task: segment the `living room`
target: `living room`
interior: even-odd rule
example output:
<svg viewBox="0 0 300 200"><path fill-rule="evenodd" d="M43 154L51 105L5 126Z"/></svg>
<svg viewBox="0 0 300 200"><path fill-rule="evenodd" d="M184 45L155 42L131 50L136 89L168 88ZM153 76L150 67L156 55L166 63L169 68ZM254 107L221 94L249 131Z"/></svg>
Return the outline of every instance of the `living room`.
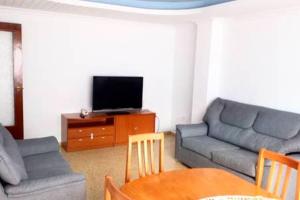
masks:
<svg viewBox="0 0 300 200"><path fill-rule="evenodd" d="M62 116L74 113L87 112L92 116L93 106L93 77L143 77L141 108L155 114L149 132L165 132L165 171L185 170L190 168L201 168L209 166L192 166L175 156L175 137L178 133L178 125L186 124L201 124L208 109L217 98L294 113L300 113L300 95L296 92L300 81L298 77L300 60L298 54L300 46L300 4L298 0L287 0L185 1L163 2L155 1L136 1L132 4L119 1L44 0L20 1L10 1L0 0L0 22L5 25L0 27L0 43L5 42L0 47L0 62L16 71L2 68L1 77L0 123L8 127L20 122L23 128L16 131L17 139L27 140L48 137L53 151L56 147L56 141L63 146L65 142L62 127ZM70 166L73 171L82 175L77 179L84 182L80 190L87 199L103 199L105 174L111 176L118 187L126 186L125 177L128 133L125 144L117 144L115 136L112 146L107 147L69 152L61 146L58 153ZM49 199L54 196L26 196L19 195L11 185L16 186L30 180L15 180L10 184L0 166L0 176L3 189L0 184L0 198L9 199ZM274 124L271 128L288 132L298 128L298 117L283 116L295 123L295 127L286 121L278 129ZM12 43L7 47L4 39L14 40L16 35L10 38L7 27L13 27L14 34L20 33L17 47L12 54ZM16 95L21 93L22 104L22 115L16 115ZM138 168L136 152L133 151L132 168L136 179ZM64 199L83 199L70 190L65 193ZM242 114L256 108L237 111L235 117L246 120ZM119 115L110 115L114 120L114 129L117 130L117 119ZM30 144L32 152L40 147ZM297 143L295 153L299 153L300 143ZM9 60L13 54L13 65ZM254 128L256 122L250 120ZM269 125L264 123L260 128ZM249 147L252 152L257 152Z"/></svg>

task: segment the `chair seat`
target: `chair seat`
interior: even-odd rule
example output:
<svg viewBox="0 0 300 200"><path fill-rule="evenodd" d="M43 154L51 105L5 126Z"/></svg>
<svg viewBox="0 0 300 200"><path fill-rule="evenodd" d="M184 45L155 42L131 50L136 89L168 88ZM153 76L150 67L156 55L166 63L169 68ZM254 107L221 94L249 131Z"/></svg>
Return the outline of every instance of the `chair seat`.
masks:
<svg viewBox="0 0 300 200"><path fill-rule="evenodd" d="M59 152L50 152L48 153L38 154L30 156L24 157L24 161L27 172L29 179L34 179L45 178L53 176L56 176L68 173L72 173L69 165L64 159Z"/></svg>
<svg viewBox="0 0 300 200"><path fill-rule="evenodd" d="M255 177L256 171L256 166L258 155L255 153L246 150L240 149L236 149L234 150L230 150L214 152L212 154L212 160L217 163L223 166L242 173L252 177Z"/></svg>
<svg viewBox="0 0 300 200"><path fill-rule="evenodd" d="M183 147L196 152L206 157L207 158L212 159L212 153L214 152L230 150L239 149L239 147L221 141L207 136L197 136L195 137L191 137L183 138L182 141L182 145Z"/></svg>

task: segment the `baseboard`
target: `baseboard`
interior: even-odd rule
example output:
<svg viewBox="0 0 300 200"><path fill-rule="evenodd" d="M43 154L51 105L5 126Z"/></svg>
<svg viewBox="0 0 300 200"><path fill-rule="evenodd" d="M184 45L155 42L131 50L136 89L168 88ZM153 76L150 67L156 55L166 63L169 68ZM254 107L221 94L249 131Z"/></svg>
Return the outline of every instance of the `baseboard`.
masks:
<svg viewBox="0 0 300 200"><path fill-rule="evenodd" d="M163 133L166 135L175 135L175 132L171 131L164 131Z"/></svg>

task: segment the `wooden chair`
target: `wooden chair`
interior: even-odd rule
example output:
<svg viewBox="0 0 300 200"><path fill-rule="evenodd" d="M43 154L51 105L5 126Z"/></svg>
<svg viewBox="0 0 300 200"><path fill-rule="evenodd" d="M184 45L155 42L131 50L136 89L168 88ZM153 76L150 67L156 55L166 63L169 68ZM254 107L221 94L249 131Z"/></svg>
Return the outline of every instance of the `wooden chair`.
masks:
<svg viewBox="0 0 300 200"><path fill-rule="evenodd" d="M105 176L104 191L104 200L132 200L124 194L114 185L112 181L112 177L109 176Z"/></svg>
<svg viewBox="0 0 300 200"><path fill-rule="evenodd" d="M281 199L285 199L286 197L291 171L293 169L297 170L297 175L296 196L295 200L300 200L300 163L296 160L278 153L273 152L265 149L261 149L259 154L256 180L256 184L258 187L262 187L262 182L264 167L265 159L271 160L271 165L268 176L266 188L267 191L277 196L280 196ZM277 163L278 167L277 176L274 175L276 165ZM285 171L284 180L282 179L283 177L283 172ZM279 188L282 185L281 195ZM286 166L286 171L285 169L284 171L284 166ZM273 185L273 190L272 188Z"/></svg>
<svg viewBox="0 0 300 200"><path fill-rule="evenodd" d="M132 146L135 143L137 143L138 163L138 165L139 177L143 177L146 175L150 175L155 173L154 149L154 141L158 140L159 142L160 140L159 157L159 172L162 172L164 168L164 134L162 133L149 133L151 134L146 134L130 135L129 138L127 153L126 169L125 182L129 182L131 174L130 175L131 168ZM143 156L142 153L142 144L143 146ZM148 149L148 145L149 143L150 150ZM150 160L149 157L149 152L150 154Z"/></svg>

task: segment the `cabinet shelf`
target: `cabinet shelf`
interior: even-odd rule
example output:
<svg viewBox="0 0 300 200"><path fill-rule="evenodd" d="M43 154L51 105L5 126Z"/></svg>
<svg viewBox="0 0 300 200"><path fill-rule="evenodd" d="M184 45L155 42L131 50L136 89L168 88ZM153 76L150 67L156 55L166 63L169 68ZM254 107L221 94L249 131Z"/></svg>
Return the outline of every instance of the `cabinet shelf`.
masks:
<svg viewBox="0 0 300 200"><path fill-rule="evenodd" d="M112 117L104 119L103 120L99 119L100 120L83 120L85 119L78 121L70 121L69 126L69 128L74 128L87 127L91 127L96 126L94 127L105 126L114 126L114 118L110 118Z"/></svg>

